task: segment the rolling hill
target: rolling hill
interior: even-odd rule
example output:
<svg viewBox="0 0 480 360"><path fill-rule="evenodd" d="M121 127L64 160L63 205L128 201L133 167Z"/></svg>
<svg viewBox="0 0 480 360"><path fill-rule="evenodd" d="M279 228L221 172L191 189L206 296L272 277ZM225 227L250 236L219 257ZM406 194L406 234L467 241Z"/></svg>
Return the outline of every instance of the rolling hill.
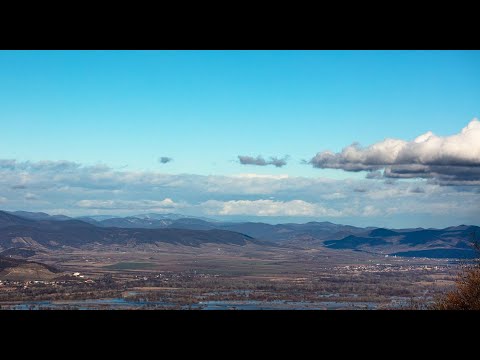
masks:
<svg viewBox="0 0 480 360"><path fill-rule="evenodd" d="M57 248L65 246L80 247L91 244L106 245L114 244L127 245L162 242L180 245L197 246L206 243L211 243L237 245L244 245L248 243L259 243L258 241L247 235L236 232L218 229L204 230L178 229L157 229L106 227L97 226L78 220L51 221L47 220L38 221L26 219L0 211L0 247L6 249L17 247L37 249L50 248Z"/></svg>
<svg viewBox="0 0 480 360"><path fill-rule="evenodd" d="M0 279L3 280L22 281L29 280L47 280L58 276L61 271L55 267L38 262L28 261L21 259L0 256Z"/></svg>
<svg viewBox="0 0 480 360"><path fill-rule="evenodd" d="M326 240L323 245L333 249L345 249L375 252L397 256L414 257L445 258L472 258L476 256L471 243L474 236L480 235L480 227L463 225L456 227L451 227L443 229L411 229L392 230L381 228L376 229L366 232L360 236L350 235L344 238L337 240Z"/></svg>

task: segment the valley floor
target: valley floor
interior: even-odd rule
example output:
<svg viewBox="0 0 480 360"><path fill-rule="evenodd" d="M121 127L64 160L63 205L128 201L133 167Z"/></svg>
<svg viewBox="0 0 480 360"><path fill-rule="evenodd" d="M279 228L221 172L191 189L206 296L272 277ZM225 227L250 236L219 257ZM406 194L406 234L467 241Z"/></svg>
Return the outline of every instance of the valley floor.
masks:
<svg viewBox="0 0 480 360"><path fill-rule="evenodd" d="M142 250L120 248L59 251L44 252L28 259L60 268L62 273L46 276L28 271L4 272L0 274L0 306L4 309L361 309L388 309L424 307L437 296L452 286L460 263L444 259L432 259L389 257L353 251L338 251L327 249L311 250L276 247L259 247L253 244L242 246L220 246L206 245L199 247L166 245Z"/></svg>

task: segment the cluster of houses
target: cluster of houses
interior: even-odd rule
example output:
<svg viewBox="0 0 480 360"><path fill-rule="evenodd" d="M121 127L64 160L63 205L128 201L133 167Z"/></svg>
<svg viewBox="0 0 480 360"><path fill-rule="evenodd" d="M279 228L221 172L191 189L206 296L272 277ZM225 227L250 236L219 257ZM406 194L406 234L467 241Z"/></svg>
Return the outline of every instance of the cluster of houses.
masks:
<svg viewBox="0 0 480 360"><path fill-rule="evenodd" d="M400 272L417 271L421 270L425 271L440 270L445 270L449 267L446 265L435 266L423 265L403 265L383 264L377 263L373 265L357 265L337 266L332 269L336 271L359 272Z"/></svg>

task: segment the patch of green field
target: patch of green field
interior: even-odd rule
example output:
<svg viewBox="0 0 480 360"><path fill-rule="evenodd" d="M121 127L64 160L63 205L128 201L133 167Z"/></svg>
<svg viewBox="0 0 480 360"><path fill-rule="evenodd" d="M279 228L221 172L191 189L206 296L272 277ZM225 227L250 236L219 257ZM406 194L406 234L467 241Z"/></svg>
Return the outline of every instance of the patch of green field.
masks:
<svg viewBox="0 0 480 360"><path fill-rule="evenodd" d="M152 269L156 267L156 264L152 263L144 262L120 262L115 264L104 266L103 268L111 270L145 270Z"/></svg>

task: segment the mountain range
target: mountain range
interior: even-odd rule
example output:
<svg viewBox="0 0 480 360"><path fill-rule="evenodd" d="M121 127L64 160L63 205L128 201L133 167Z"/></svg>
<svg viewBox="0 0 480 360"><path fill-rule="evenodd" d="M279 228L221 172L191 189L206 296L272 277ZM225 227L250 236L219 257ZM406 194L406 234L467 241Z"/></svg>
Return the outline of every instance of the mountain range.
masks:
<svg viewBox="0 0 480 360"><path fill-rule="evenodd" d="M235 232L217 229L202 231L187 229L161 228L154 229L110 227L98 226L79 220L57 220L49 219L35 220L0 211L0 246L4 249L15 247L58 248L65 246L80 247L94 244L103 245L109 245L114 244L131 246L139 244L153 244L160 242L191 246L198 246L205 243L213 243L239 245L243 245L249 242L255 243L259 242L247 235Z"/></svg>
<svg viewBox="0 0 480 360"><path fill-rule="evenodd" d="M480 234L480 227L463 225L440 229L392 229L369 227L365 228L336 224L329 222L310 222L302 224L287 223L274 225L258 222L224 222L203 218L186 217L179 214L146 214L124 217L91 216L78 218L72 218L62 215L53 215L21 211L13 212L0 211L0 249L5 250L12 248L57 248L66 246L77 247L96 245L115 245L132 247L144 244L166 243L189 246L199 246L206 243L237 245L254 244L260 246L279 246L305 249L324 248L339 251L361 251L390 256L408 256L442 258L470 258L476 256L471 246L471 241L476 234Z"/></svg>

